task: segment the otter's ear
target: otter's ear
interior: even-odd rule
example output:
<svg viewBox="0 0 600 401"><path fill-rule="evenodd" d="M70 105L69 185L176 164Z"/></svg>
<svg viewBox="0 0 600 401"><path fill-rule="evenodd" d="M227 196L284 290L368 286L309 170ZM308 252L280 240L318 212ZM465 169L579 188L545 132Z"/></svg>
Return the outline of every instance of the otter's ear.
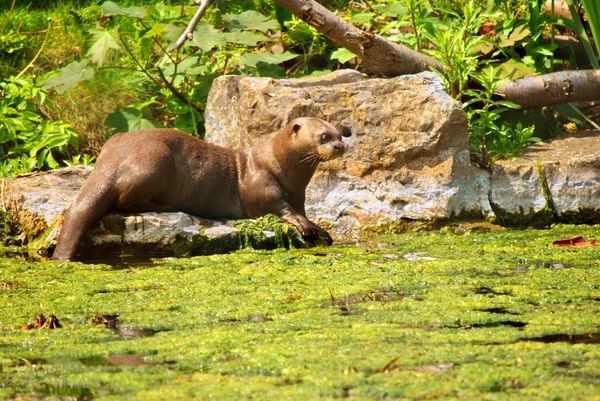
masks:
<svg viewBox="0 0 600 401"><path fill-rule="evenodd" d="M296 134L300 131L301 127L299 124L294 124L292 128L293 132Z"/></svg>

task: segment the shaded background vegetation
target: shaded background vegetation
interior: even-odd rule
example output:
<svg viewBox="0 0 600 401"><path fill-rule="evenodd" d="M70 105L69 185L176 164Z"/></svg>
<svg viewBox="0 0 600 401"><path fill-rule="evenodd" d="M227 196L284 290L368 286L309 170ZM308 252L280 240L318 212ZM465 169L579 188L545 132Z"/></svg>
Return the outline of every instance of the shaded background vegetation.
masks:
<svg viewBox="0 0 600 401"><path fill-rule="evenodd" d="M0 0L0 175L4 176L74 164L91 163L106 139L115 132L150 126L174 126L199 137L203 136L203 109L212 80L221 74L245 74L276 77L297 77L322 74L340 68L360 68L360 61L353 54L331 42L313 28L268 0L218 1L205 15L200 33L179 52L171 51L176 33L185 26L196 10L185 1L122 0L113 6L104 1L24 1ZM473 0L469 1L381 0L377 2L340 0L329 0L321 3L356 26L430 55L448 67L442 76L451 95L464 104L470 123L471 146L474 160L485 166L490 160L516 156L530 143L551 137L566 124L567 129L580 129L593 122L594 110L587 105L580 110L558 107L521 111L516 105L494 98L493 93L502 80L555 71L581 68L573 51L567 49L565 58L554 56L562 46L553 42L557 34L575 36L571 22L547 15L541 0Z"/></svg>

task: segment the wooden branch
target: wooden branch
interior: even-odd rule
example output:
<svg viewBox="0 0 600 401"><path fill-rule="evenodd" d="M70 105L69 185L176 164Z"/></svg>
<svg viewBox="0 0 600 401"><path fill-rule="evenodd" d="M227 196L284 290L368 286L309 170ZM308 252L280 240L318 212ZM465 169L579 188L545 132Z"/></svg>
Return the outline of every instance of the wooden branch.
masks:
<svg viewBox="0 0 600 401"><path fill-rule="evenodd" d="M582 70L578 71L563 71L506 82L497 89L496 94L502 97L506 100L521 105L524 109L555 105L559 104L586 101L600 100L600 70Z"/></svg>
<svg viewBox="0 0 600 401"><path fill-rule="evenodd" d="M180 49L187 40L192 40L193 35L193 31L200 21L207 8L212 4L213 4L215 0L196 0L193 4L200 6L196 13L183 33L177 41L174 49Z"/></svg>
<svg viewBox="0 0 600 401"><path fill-rule="evenodd" d="M347 49L362 59L361 68L366 72L390 77L405 74L415 73L430 69L445 70L446 66L430 57L387 40L380 36L363 31L344 21L324 7L312 0L273 0L278 4L315 28L337 44Z"/></svg>

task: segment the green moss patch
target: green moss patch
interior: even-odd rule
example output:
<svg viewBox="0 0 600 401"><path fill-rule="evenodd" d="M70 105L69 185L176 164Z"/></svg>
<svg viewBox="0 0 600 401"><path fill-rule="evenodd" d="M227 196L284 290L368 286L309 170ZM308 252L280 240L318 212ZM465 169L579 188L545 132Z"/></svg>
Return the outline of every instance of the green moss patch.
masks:
<svg viewBox="0 0 600 401"><path fill-rule="evenodd" d="M231 254L157 260L142 267L119 268L100 264L29 262L12 258L0 259L0 360L2 383L0 399L92 399L96 400L283 399L446 399L599 400L600 353L598 317L600 313L600 247L552 247L551 241L580 235L590 240L598 236L598 226L560 226L547 230L472 232L436 231L372 237L367 241L306 249L263 251L242 250ZM57 316L62 327L50 330L20 328L41 314Z"/></svg>

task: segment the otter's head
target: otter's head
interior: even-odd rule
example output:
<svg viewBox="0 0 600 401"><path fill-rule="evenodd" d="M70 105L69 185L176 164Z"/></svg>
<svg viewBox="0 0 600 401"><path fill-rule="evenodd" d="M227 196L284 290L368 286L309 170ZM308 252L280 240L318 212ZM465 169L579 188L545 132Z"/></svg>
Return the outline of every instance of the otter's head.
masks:
<svg viewBox="0 0 600 401"><path fill-rule="evenodd" d="M291 130L295 140L297 140L306 145L307 155L307 161L317 161L315 162L328 161L337 158L344 154L345 150L345 146L342 140L342 135L330 124L318 118L298 118L290 122Z"/></svg>

